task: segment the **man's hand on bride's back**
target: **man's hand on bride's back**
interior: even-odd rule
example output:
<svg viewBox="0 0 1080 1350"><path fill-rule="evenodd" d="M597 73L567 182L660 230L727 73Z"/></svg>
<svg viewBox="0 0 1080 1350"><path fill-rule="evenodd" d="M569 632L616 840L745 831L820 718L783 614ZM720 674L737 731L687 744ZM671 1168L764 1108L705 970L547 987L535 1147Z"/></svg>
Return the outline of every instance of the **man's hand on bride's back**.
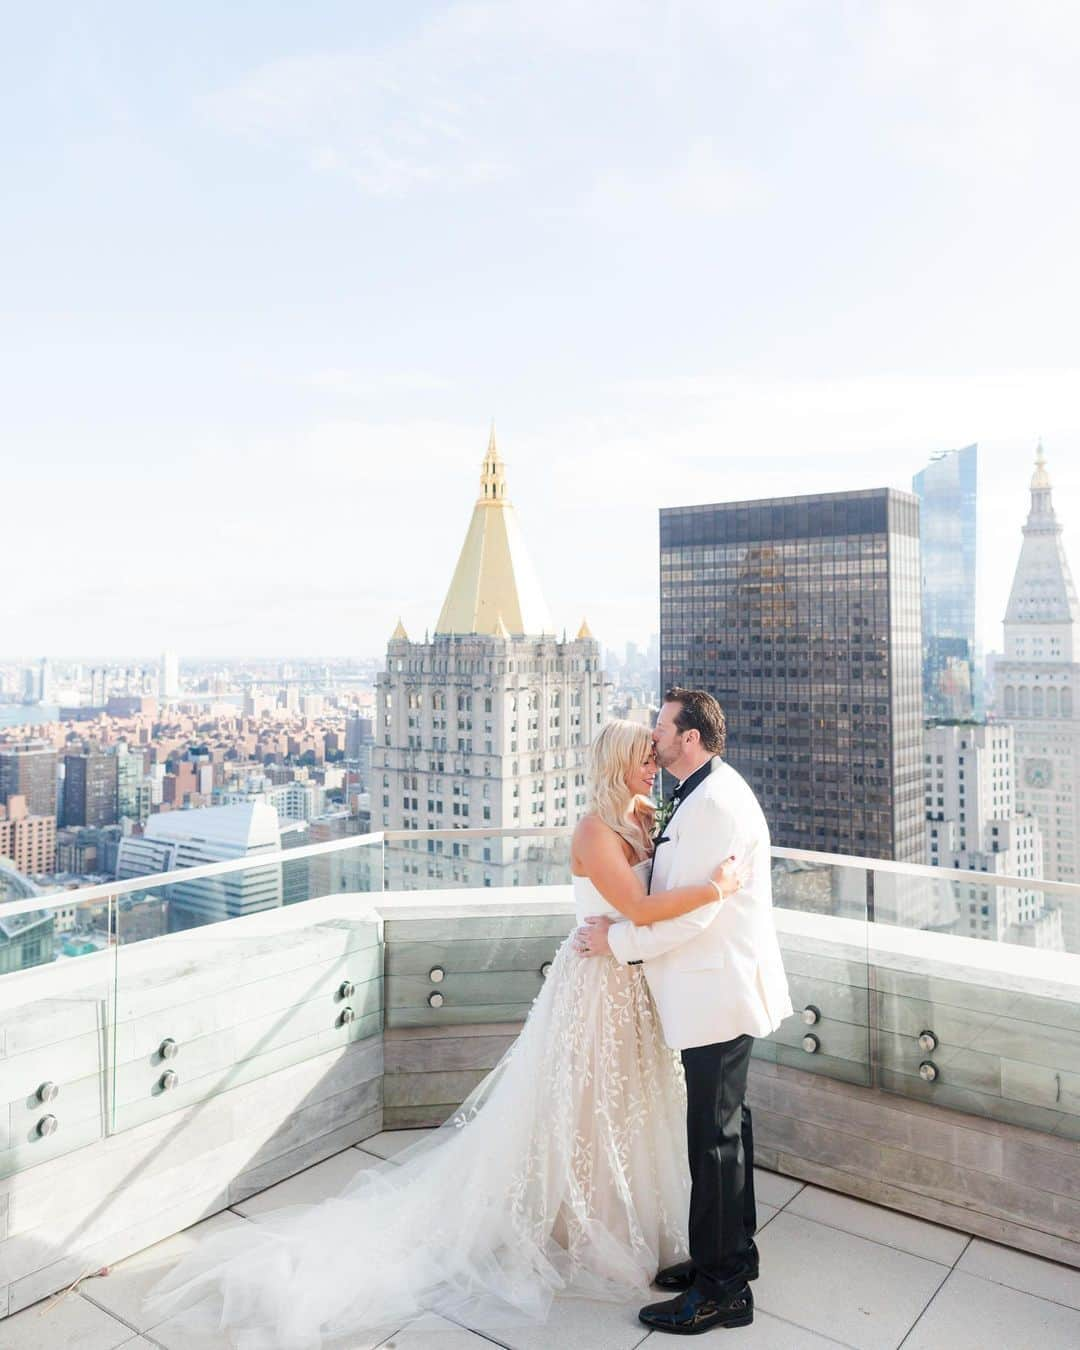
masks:
<svg viewBox="0 0 1080 1350"><path fill-rule="evenodd" d="M711 872L710 880L719 886L726 899L735 893L741 888L742 882L736 868L734 855L731 855Z"/></svg>

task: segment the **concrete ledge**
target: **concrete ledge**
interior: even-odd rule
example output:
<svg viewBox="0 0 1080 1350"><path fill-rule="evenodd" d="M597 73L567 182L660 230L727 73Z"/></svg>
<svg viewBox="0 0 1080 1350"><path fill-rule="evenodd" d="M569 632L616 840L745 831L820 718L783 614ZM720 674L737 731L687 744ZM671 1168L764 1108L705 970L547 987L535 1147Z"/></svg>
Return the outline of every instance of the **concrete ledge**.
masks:
<svg viewBox="0 0 1080 1350"><path fill-rule="evenodd" d="M0 1313L14 1312L64 1288L82 1276L121 1259L382 1130L383 1064L381 1036L356 1042L224 1091L129 1131L112 1135L3 1179L0 1192L11 1227L0 1245Z"/></svg>
<svg viewBox="0 0 1080 1350"><path fill-rule="evenodd" d="M754 1061L749 1098L754 1111L756 1144L762 1163L797 1178L1080 1268L1080 1197L1080 1146L1025 1128L910 1101L883 1091L827 1080L794 1069Z"/></svg>

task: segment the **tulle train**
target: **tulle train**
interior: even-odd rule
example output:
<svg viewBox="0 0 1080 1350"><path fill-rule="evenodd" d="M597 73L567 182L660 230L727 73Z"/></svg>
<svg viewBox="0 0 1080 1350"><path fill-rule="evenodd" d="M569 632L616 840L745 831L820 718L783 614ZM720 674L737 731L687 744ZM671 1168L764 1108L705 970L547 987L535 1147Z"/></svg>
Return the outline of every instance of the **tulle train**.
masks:
<svg viewBox="0 0 1080 1350"><path fill-rule="evenodd" d="M171 1272L148 1299L155 1319L181 1312L192 1327L227 1331L240 1350L312 1350L345 1333L375 1330L392 1332L436 1314L481 1330L523 1321L542 1322L556 1293L619 1300L645 1294L656 1268L685 1258L688 1192L685 1134L685 1089L678 1057L666 1047L641 968L577 954L564 942L516 1043L449 1121L392 1161L361 1172L341 1195L322 1203L279 1210L209 1240Z"/></svg>

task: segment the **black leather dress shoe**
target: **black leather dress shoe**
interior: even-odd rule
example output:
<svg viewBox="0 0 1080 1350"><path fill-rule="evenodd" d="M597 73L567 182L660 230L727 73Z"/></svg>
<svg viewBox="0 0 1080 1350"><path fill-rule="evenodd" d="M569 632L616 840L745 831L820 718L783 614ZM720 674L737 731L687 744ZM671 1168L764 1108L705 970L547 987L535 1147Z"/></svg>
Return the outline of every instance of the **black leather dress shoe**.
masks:
<svg viewBox="0 0 1080 1350"><path fill-rule="evenodd" d="M648 1306L639 1311L639 1320L653 1330L667 1333L689 1335L702 1333L718 1327L731 1328L751 1325L754 1319L754 1298L747 1283L732 1292L714 1295L708 1294L695 1287L672 1300Z"/></svg>
<svg viewBox="0 0 1080 1350"><path fill-rule="evenodd" d="M692 1261L684 1261L660 1270L655 1277L653 1284L661 1289L680 1292L689 1289L693 1284L696 1274L696 1267Z"/></svg>
<svg viewBox="0 0 1080 1350"><path fill-rule="evenodd" d="M685 1291L692 1286L696 1277L696 1269L692 1261L686 1261L663 1269L658 1272L653 1282L658 1288L674 1291ZM752 1239L749 1244L746 1269L743 1277L748 1281L756 1280L759 1275L759 1254L755 1243Z"/></svg>

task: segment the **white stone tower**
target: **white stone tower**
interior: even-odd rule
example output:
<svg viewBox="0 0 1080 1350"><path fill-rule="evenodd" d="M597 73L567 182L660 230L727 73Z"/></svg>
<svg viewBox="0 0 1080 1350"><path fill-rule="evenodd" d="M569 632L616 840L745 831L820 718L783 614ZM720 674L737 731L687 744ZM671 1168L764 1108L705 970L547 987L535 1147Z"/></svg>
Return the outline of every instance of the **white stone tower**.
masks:
<svg viewBox="0 0 1080 1350"><path fill-rule="evenodd" d="M558 640L507 491L505 469L492 431L481 474L481 490L432 639L413 643L399 620L389 642L386 669L377 682L371 793L372 827L391 830L514 829L572 825L584 809L586 752L605 714L599 645L584 622L574 641ZM566 850L550 840L507 837L463 840L419 840L387 848L387 886L392 889L530 884L562 876Z"/></svg>
<svg viewBox="0 0 1080 1350"><path fill-rule="evenodd" d="M922 925L968 937L1060 950L1063 945L1062 913L1044 903L1046 898L1034 883L1045 874L1040 827L1035 816L1018 814L1015 809L1014 728L1003 723L977 724L970 721L934 724L924 733L927 834L930 865L964 870L977 874L970 884L935 885L929 888L938 912ZM977 878L986 873L1033 879L1027 887L992 887Z"/></svg>
<svg viewBox="0 0 1080 1350"><path fill-rule="evenodd" d="M1062 543L1062 528L1054 512L1051 484L1041 442L1031 483L1031 504L1004 623L1004 658L996 667L994 718L1014 724L1016 752L1016 810L1022 814L1035 814L1043 835L1045 877L1068 882L1080 881L1080 727L1076 706L1080 672L1078 634L1080 604ZM1080 906L1070 900L1061 905L1066 950L1080 951ZM1048 906L1059 902L1048 896Z"/></svg>

